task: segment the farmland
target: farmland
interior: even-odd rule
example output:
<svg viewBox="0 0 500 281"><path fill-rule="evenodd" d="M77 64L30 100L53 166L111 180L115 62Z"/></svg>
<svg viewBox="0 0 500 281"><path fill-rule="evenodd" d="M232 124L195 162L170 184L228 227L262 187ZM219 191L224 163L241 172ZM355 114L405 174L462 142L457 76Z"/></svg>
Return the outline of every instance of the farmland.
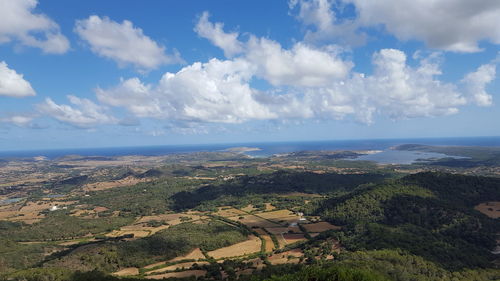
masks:
<svg viewBox="0 0 500 281"><path fill-rule="evenodd" d="M390 251L376 259L382 264L385 260L423 259L434 264L438 271L460 276L465 268L471 268L481 274L490 274L481 268L496 270L494 252L500 231L497 222L500 206L498 178L459 175L436 171L422 172L425 167L361 165L327 160L322 156L309 153L259 159L224 152L210 154L143 157L139 156L84 160L74 156L52 161L36 162L29 165L22 161L9 164L5 174L0 210L0 277L26 279L37 272L52 272L56 275L97 273L115 278L153 279L195 277L212 280L249 278L283 270L300 271L302 267L311 265L372 264L379 250ZM39 171L24 181L16 176L23 171ZM420 169L418 173L407 173L411 169ZM369 267L379 271L382 267Z"/></svg>

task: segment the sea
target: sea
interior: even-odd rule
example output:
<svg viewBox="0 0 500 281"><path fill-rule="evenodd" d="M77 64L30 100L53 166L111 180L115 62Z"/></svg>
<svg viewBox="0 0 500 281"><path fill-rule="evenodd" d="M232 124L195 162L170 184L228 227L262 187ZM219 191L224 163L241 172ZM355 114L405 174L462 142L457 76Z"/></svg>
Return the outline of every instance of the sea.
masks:
<svg viewBox="0 0 500 281"><path fill-rule="evenodd" d="M461 138L422 138L400 139L379 139L347 140L313 141L275 142L211 144L201 145L175 145L153 146L117 147L97 148L84 148L16 151L0 151L0 158L29 158L41 156L50 159L54 159L68 155L93 156L118 156L135 155L154 156L185 153L222 151L237 147L259 148L257 150L243 152L251 157L264 157L300 151L345 150L367 150L380 151L377 153L363 156L358 159L385 163L404 164L411 163L419 159L434 158L441 158L447 155L436 153L412 152L405 151L399 152L389 148L403 144L439 145L444 146L475 146L496 147L500 146L500 137L463 137Z"/></svg>

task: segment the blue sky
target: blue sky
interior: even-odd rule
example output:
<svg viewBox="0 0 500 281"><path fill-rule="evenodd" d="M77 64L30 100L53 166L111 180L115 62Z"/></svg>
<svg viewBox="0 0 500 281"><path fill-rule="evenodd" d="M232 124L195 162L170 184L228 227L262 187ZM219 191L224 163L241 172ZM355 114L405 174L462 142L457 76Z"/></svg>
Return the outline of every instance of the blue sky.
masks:
<svg viewBox="0 0 500 281"><path fill-rule="evenodd" d="M197 1L166 1L96 0L78 1L56 0L0 0L0 150L178 144L351 139L474 136L500 136L499 78L496 70L500 59L500 2L456 0L385 0Z"/></svg>

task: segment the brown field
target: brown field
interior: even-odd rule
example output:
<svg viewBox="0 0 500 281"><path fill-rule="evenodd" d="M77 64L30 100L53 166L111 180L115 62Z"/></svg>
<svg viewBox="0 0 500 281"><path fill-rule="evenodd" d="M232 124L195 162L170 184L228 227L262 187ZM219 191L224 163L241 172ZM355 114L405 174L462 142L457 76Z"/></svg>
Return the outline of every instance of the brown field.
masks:
<svg viewBox="0 0 500 281"><path fill-rule="evenodd" d="M276 209L277 208L270 203L265 203L265 210L267 211L271 211Z"/></svg>
<svg viewBox="0 0 500 281"><path fill-rule="evenodd" d="M233 245L208 252L208 255L216 259L222 258L233 257L241 256L257 252L259 252L261 247L261 242L259 238L253 235L250 235L247 240Z"/></svg>
<svg viewBox="0 0 500 281"><path fill-rule="evenodd" d="M141 238L149 236L161 230L167 229L169 227L168 225L164 225L157 227L150 227L146 226L143 224L135 224L133 225L129 225L121 227L119 230L115 230L107 234L106 235L106 236L111 237L115 237L124 235L129 234L134 234L134 238Z"/></svg>
<svg viewBox="0 0 500 281"><path fill-rule="evenodd" d="M284 239L286 242L286 244L291 244L296 242L308 240L304 237L304 234L293 234L285 233L287 234L282 234Z"/></svg>
<svg viewBox="0 0 500 281"><path fill-rule="evenodd" d="M210 263L203 261L201 262L188 262L171 265L166 267L154 270L147 273L149 275L164 273L168 271L173 271L179 269L183 269L181 268L188 269L190 268L195 264L201 265L208 264Z"/></svg>
<svg viewBox="0 0 500 281"><path fill-rule="evenodd" d="M301 217L288 210L277 210L275 211L265 212L254 214L265 219L271 220L276 222L280 222L282 221L288 223L297 222L300 218Z"/></svg>
<svg viewBox="0 0 500 281"><path fill-rule="evenodd" d="M154 267L162 265L167 263L184 260L191 259L197 260L201 259L205 259L205 257L201 251L200 248L197 248L185 255L177 257L168 261L160 262L149 265L144 267L146 269L154 268Z"/></svg>
<svg viewBox="0 0 500 281"><path fill-rule="evenodd" d="M73 210L70 214L70 216L73 216L85 218L94 218L98 215L97 214L94 210L89 210L75 209L77 210Z"/></svg>
<svg viewBox="0 0 500 281"><path fill-rule="evenodd" d="M204 276L207 272L204 270L187 270L189 271L176 272L166 273L164 274L147 276L144 278L151 279L160 279L176 277L177 278L184 278L193 276L198 277Z"/></svg>
<svg viewBox="0 0 500 281"><path fill-rule="evenodd" d="M133 224L121 227L119 230L115 230L105 235L109 237L114 237L121 236L127 234L134 234L134 238L140 238L149 236L157 232L168 228L168 227L182 223L181 217L188 217L192 219L188 222L196 222L202 219L205 219L209 217L192 214L182 213L177 213L173 214L163 214L151 216L145 216L140 218L135 222ZM152 220L164 221L169 224L156 227L150 227L145 224L149 221L154 221Z"/></svg>
<svg viewBox="0 0 500 281"><path fill-rule="evenodd" d="M280 249L286 246L286 244L287 244L285 239L284 238L281 234L277 234L275 235L279 244L279 249Z"/></svg>
<svg viewBox="0 0 500 281"><path fill-rule="evenodd" d="M184 213L175 213L173 214L163 214L151 216L146 216L142 217L135 222L135 224L145 223L146 222L155 220L160 221L164 220L165 221L170 225L176 225L182 223L181 218L182 217L187 217L191 218L190 222L191 222L202 219L206 219L209 217L192 214Z"/></svg>
<svg viewBox="0 0 500 281"><path fill-rule="evenodd" d="M141 182L145 182L149 180L147 179L142 179L136 178L132 176L129 176L129 177L122 179L114 181L108 181L92 183L87 184L83 186L83 190L88 192L89 191L98 191L105 190L117 187L122 187L127 186L134 185Z"/></svg>
<svg viewBox="0 0 500 281"><path fill-rule="evenodd" d="M341 229L341 227L333 225L327 222L317 222L319 223L307 224L303 224L303 227L309 232L321 232L329 230L336 230Z"/></svg>
<svg viewBox="0 0 500 281"><path fill-rule="evenodd" d="M104 212L110 209L107 209L109 208L103 207L97 206L99 207L95 207L93 210L98 213L100 212Z"/></svg>
<svg viewBox="0 0 500 281"><path fill-rule="evenodd" d="M258 217L254 215L242 215L243 219L239 219L240 216L230 217L229 219L236 221L238 221L244 224L249 227L265 227L263 228L272 227L277 227L280 225L271 222L262 218Z"/></svg>
<svg viewBox="0 0 500 281"><path fill-rule="evenodd" d="M118 276L127 276L138 275L139 273L139 269L134 267L129 267L131 268L125 268L121 270L114 273L113 274L113 275Z"/></svg>
<svg viewBox="0 0 500 281"><path fill-rule="evenodd" d="M500 202L484 202L474 207L474 209L475 209L489 217L492 218L497 219L495 218L500 218Z"/></svg>
<svg viewBox="0 0 500 281"><path fill-rule="evenodd" d="M115 237L122 236L128 234L133 234L134 236L134 238L141 238L149 236L151 234L149 231L141 230L115 230L105 235L108 237Z"/></svg>
<svg viewBox="0 0 500 281"><path fill-rule="evenodd" d="M289 229L288 227L272 227L270 228L266 228L266 230L270 233L277 235L280 235L282 233L286 233L290 230Z"/></svg>
<svg viewBox="0 0 500 281"><path fill-rule="evenodd" d="M266 246L265 250L266 252L270 252L273 251L274 247L274 244L270 236L264 229L258 228L259 229L255 229L255 233L256 232L259 234L261 238L265 240Z"/></svg>
<svg viewBox="0 0 500 281"><path fill-rule="evenodd" d="M224 217L232 217L236 216L245 215L245 212L237 209L230 206L223 206L225 207L220 207L217 213L215 213L216 215Z"/></svg>
<svg viewBox="0 0 500 281"><path fill-rule="evenodd" d="M73 204L77 201L68 201L46 200L42 200L35 202L29 201L23 206L19 204L13 205L8 208L4 208L0 209L0 220L21 221L30 224L34 223L39 221L45 217L44 215L38 214L42 211L50 209L53 206L57 206L61 207Z"/></svg>
<svg viewBox="0 0 500 281"><path fill-rule="evenodd" d="M251 212L257 209L255 208L254 207L254 206L250 204L250 205L247 206L243 208L241 208L242 211L247 212Z"/></svg>
<svg viewBox="0 0 500 281"><path fill-rule="evenodd" d="M201 252L200 248L197 248L187 254L186 255L177 257L169 261L170 262L178 261L188 259L193 259L197 260L201 259L205 259L205 257L203 253Z"/></svg>
<svg viewBox="0 0 500 281"><path fill-rule="evenodd" d="M303 256L303 252L299 249L295 249L281 253L272 255L268 258L270 263L274 265L278 264L293 263L297 263L299 262L299 258Z"/></svg>

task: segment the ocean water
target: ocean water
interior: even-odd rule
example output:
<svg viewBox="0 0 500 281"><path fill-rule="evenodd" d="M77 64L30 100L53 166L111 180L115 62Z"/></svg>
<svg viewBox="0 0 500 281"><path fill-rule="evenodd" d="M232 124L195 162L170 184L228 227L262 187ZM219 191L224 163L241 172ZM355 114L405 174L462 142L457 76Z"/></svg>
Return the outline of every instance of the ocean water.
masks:
<svg viewBox="0 0 500 281"><path fill-rule="evenodd" d="M179 145L157 146L122 147L104 148L86 148L64 149L42 150L18 151L0 151L0 158L28 158L38 156L44 156L50 159L53 159L67 155L96 156L114 156L139 155L152 156L205 151L220 151L231 148L238 147L249 147L258 148L261 150L245 152L246 154L255 157L265 157L278 154L309 150L315 151L322 150L377 150L388 151L390 147L402 144L445 145L470 146L500 146L500 137L475 137L473 138L450 138L394 139L358 140L311 141L294 142L241 143L200 145Z"/></svg>
<svg viewBox="0 0 500 281"><path fill-rule="evenodd" d="M363 155L351 160L360 160L376 162L382 164L411 164L417 162L424 162L431 159L449 158L462 159L469 158L458 156L448 155L440 153L428 152L410 151L406 151L386 149L378 153Z"/></svg>

